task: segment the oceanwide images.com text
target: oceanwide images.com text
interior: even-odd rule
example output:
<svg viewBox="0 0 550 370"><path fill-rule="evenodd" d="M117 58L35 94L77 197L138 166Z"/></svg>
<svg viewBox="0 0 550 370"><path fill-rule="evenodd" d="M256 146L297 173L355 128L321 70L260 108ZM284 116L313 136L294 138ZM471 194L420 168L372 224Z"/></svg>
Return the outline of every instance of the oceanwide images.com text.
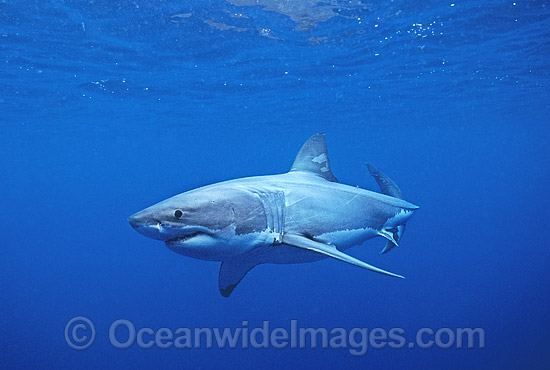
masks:
<svg viewBox="0 0 550 370"><path fill-rule="evenodd" d="M175 329L164 327L155 329L150 327L136 327L130 320L119 319L112 322L106 335L111 345L119 350L134 347L145 349L157 348L164 349L239 348L245 349L249 348L258 349L272 348L277 349L314 349L318 348L329 349L347 349L352 356L363 356L371 349L412 349L417 348L424 349L437 348L480 349L485 348L485 331L481 328L420 328L409 340L405 329L397 327L389 329L379 328L346 328L300 327L297 320L291 320L287 327L271 327L269 320L263 321L261 326L251 327L248 321L242 321L240 327L213 328L207 327L196 328L180 327ZM96 330L92 320L83 316L77 316L68 321L65 327L65 340L70 347L77 350L88 349L96 339Z"/></svg>

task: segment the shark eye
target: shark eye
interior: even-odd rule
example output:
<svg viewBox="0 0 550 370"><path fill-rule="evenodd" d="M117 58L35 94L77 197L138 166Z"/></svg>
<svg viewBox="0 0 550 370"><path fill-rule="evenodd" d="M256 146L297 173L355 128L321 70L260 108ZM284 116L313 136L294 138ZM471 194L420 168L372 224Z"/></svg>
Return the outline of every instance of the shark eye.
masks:
<svg viewBox="0 0 550 370"><path fill-rule="evenodd" d="M179 210L175 210L174 215L177 219L179 219L183 216L183 212L182 211L178 209Z"/></svg>

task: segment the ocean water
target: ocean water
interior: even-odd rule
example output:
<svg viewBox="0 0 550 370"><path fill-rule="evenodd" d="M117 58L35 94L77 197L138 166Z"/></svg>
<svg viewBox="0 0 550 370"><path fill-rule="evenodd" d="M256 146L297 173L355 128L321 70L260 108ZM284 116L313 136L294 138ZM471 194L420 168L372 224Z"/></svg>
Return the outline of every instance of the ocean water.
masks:
<svg viewBox="0 0 550 370"><path fill-rule="evenodd" d="M303 0L151 1L1 0L0 11L0 168L2 257L0 261L0 364L3 369L187 368L192 369L308 368L323 369L550 369L550 304L548 222L550 203L550 3L545 1L333 1ZM340 182L379 191L363 164L368 161L395 179L409 202L419 205L398 248L378 256L386 241L379 237L347 251L358 258L407 277L405 281L374 274L331 259L309 264L259 266L250 272L228 299L218 293L218 263L190 259L171 252L162 243L140 236L126 222L128 216L167 197L204 185L233 178L287 172L304 140L318 132L325 132L333 171ZM354 335L345 348L273 347L208 348L205 337L193 348L141 348L138 342L123 350L113 345L108 332L117 319L128 320L138 329L219 328L261 328L267 320L271 328L340 328ZM424 327L440 333L444 345L376 348L376 344L359 354L350 347L376 328L386 332L401 327L409 344ZM470 348L461 348L449 338L460 328L480 328L485 336ZM72 349L67 333L80 345L92 338L90 328L67 325L71 317L86 316L95 325L95 339L87 349ZM117 337L123 343L129 331L119 327ZM156 339L146 331L147 341Z"/></svg>

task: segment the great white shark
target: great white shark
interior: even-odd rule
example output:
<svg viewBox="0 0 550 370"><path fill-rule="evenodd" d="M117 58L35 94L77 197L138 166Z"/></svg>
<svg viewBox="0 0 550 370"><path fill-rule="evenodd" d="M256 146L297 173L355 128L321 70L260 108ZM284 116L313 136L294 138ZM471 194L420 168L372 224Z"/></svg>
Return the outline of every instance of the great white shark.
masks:
<svg viewBox="0 0 550 370"><path fill-rule="evenodd" d="M288 173L273 175L242 178L213 184L185 192L158 203L129 217L128 221L135 230L150 238L163 241L169 249L177 253L194 258L221 262L219 274L219 290L224 297L228 297L243 278L255 266L266 263L277 264L291 264L317 261L329 257L375 272L400 278L404 277L368 264L344 253L346 249L378 236L388 239L382 254L397 246L403 234L407 221L418 207L402 199L401 190L389 177L369 164L368 169L381 188L382 194L338 183L330 168L324 133L319 133L311 137L302 147Z"/></svg>

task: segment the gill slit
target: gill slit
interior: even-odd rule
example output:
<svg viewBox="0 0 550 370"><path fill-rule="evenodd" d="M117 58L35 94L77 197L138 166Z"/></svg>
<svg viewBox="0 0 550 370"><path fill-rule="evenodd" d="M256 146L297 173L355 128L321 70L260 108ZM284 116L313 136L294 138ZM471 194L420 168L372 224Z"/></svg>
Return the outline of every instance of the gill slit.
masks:
<svg viewBox="0 0 550 370"><path fill-rule="evenodd" d="M267 228L273 235L273 244L281 244L284 231L285 209L285 199L283 191L275 192L265 192L257 191L256 193L262 203L266 217Z"/></svg>

